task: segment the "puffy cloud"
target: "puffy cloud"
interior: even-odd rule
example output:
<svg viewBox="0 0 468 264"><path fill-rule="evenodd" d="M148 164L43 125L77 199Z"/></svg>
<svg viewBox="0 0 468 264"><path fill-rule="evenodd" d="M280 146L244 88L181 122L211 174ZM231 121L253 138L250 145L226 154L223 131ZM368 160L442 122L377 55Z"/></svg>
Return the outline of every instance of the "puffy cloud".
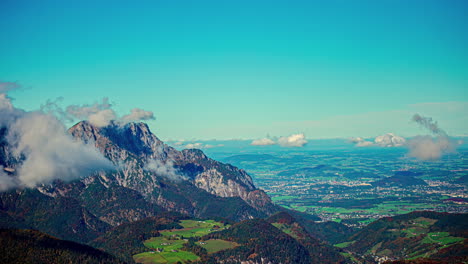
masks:
<svg viewBox="0 0 468 264"><path fill-rule="evenodd" d="M262 146L275 145L276 143L276 142L269 138L264 138L262 139L257 139L252 141L251 144L251 145L256 146Z"/></svg>
<svg viewBox="0 0 468 264"><path fill-rule="evenodd" d="M159 176L162 176L174 181L179 181L185 179L182 175L180 175L176 169L174 167L173 162L169 160L165 163L159 160L157 160L151 159L153 160L148 160L146 164L144 169L148 171L152 172Z"/></svg>
<svg viewBox="0 0 468 264"><path fill-rule="evenodd" d="M374 139L375 144L382 147L400 147L405 145L406 144L406 140L402 137L396 135L392 133L387 133L387 134L379 136Z"/></svg>
<svg viewBox="0 0 468 264"><path fill-rule="evenodd" d="M372 146L387 147L400 147L405 145L406 144L406 140L402 137L396 135L392 133L388 133L380 136L377 136L374 140L374 142L370 141L368 141L360 137L352 138L351 137L350 142L355 143L357 148L358 147L368 147Z"/></svg>
<svg viewBox="0 0 468 264"><path fill-rule="evenodd" d="M42 183L48 183L56 179L69 180L87 176L97 171L103 170L112 169L113 165L96 149L92 146L74 140L67 132L63 124L54 116L40 111L28 112L15 108L11 103L6 94L0 94L0 128L6 128L7 133L5 138L9 151L6 155L10 155L20 163L11 165L14 169L12 175L5 174L3 168L0 177L0 189L20 187L33 187Z"/></svg>
<svg viewBox="0 0 468 264"><path fill-rule="evenodd" d="M305 139L305 135L302 133L298 134L294 134L286 137L280 137L278 140L278 144L283 147L303 147L306 143L307 145L307 140Z"/></svg>
<svg viewBox="0 0 468 264"><path fill-rule="evenodd" d="M122 121L125 123L133 122L143 120L154 120L155 118L153 112L144 110L139 108L135 108L133 109L132 109L130 114L122 116L121 118L121 122Z"/></svg>
<svg viewBox="0 0 468 264"><path fill-rule="evenodd" d="M364 138L358 137L352 137L354 138L350 138L349 141L356 144L355 146L360 147L364 147L373 146L374 144L374 143L370 141L366 141Z"/></svg>
<svg viewBox="0 0 468 264"><path fill-rule="evenodd" d="M116 119L116 114L113 109L111 109L112 105L109 102L109 98L103 98L102 103L96 102L91 105L86 104L82 105L71 105L66 108L66 112L69 116L70 119L77 119L82 120L87 119L92 124L99 127L106 126L112 121Z"/></svg>
<svg viewBox="0 0 468 264"><path fill-rule="evenodd" d="M430 117L426 117L416 114L412 117L412 121L416 122L422 127L427 129L431 134L435 135L435 138L430 136L417 136L413 138L409 141L409 151L408 155L422 160L435 160L441 158L442 155L455 152L458 142L451 140L448 136L446 132L439 127L437 122Z"/></svg>

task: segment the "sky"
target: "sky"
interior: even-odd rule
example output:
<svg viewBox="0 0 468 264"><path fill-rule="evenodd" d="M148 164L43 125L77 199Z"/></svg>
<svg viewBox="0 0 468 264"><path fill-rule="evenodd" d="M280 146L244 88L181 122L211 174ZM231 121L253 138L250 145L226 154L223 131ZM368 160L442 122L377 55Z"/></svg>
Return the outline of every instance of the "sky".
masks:
<svg viewBox="0 0 468 264"><path fill-rule="evenodd" d="M28 110L38 109L48 100L63 97L62 105L94 103L108 97L116 111L123 114L136 107L153 112L156 118L147 122L151 128L162 140L197 139L251 139L304 133L308 139L347 137L373 137L390 132L404 136L426 133L410 119L416 113L434 118L449 135L468 135L468 1L447 0L319 1L98 1L2 0L0 5L0 81L18 82L23 88L10 92L16 106Z"/></svg>

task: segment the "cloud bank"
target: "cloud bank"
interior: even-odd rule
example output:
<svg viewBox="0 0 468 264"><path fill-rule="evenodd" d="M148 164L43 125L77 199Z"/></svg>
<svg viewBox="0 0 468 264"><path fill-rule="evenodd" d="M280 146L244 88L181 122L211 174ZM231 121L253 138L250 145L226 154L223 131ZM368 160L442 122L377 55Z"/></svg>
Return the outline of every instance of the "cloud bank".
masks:
<svg viewBox="0 0 468 264"><path fill-rule="evenodd" d="M42 111L36 111L28 112L14 107L6 93L0 93L0 127L4 132L2 143L6 149L3 155L7 158L3 162L10 160L16 160L7 164L3 164L0 174L0 191L20 187L32 187L58 179L67 181L89 175L97 171L110 169L114 168L112 163L93 147L74 140L67 132L63 124L53 114L47 114Z"/></svg>

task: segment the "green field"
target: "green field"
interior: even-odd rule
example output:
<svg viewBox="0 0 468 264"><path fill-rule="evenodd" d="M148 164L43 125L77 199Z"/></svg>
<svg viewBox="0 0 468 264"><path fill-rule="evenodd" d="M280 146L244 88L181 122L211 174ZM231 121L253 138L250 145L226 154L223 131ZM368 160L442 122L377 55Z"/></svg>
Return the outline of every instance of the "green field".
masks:
<svg viewBox="0 0 468 264"><path fill-rule="evenodd" d="M179 223L182 227L183 225L183 229L178 229L166 230L159 232L164 236L177 236L186 238L191 237L200 237L206 235L210 233L218 230L222 230L229 227L224 225L223 223L217 222L213 220L198 221L192 220L183 220Z"/></svg>
<svg viewBox="0 0 468 264"><path fill-rule="evenodd" d="M341 248L345 248L351 244L355 242L353 241L348 241L350 242L345 242L333 245L336 247Z"/></svg>
<svg viewBox="0 0 468 264"><path fill-rule="evenodd" d="M160 231L162 236L154 237L144 241L144 245L153 251L137 254L133 256L135 262L146 264L171 264L179 262L184 263L187 261L193 261L199 259L199 257L193 253L181 250L181 249L186 242L185 238L196 237L201 237L210 233L228 228L230 226L213 220L181 220L180 225L184 228L180 229L164 230ZM206 248L209 253L219 252L218 251L237 246L237 243L221 240L216 240L203 241L207 244L199 245Z"/></svg>
<svg viewBox="0 0 468 264"><path fill-rule="evenodd" d="M423 239L422 243L437 243L440 245L447 245L456 243L464 240L464 238L458 237L453 237L447 232L432 232L427 234L427 236Z"/></svg>
<svg viewBox="0 0 468 264"><path fill-rule="evenodd" d="M200 245L208 251L208 253L214 253L223 250L235 247L239 245L237 243L224 240L216 239L211 239L203 242L207 244L202 244Z"/></svg>
<svg viewBox="0 0 468 264"><path fill-rule="evenodd" d="M170 264L180 262L184 263L189 260L192 261L200 259L198 256L190 252L182 251L176 252L146 252L135 255L133 257L136 263L151 264L157 263L166 264Z"/></svg>

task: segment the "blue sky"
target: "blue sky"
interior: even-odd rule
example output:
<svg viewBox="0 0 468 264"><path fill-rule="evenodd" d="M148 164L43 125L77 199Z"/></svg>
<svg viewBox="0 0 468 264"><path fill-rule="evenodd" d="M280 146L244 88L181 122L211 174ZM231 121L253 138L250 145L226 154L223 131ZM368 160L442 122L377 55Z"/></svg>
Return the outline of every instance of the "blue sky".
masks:
<svg viewBox="0 0 468 264"><path fill-rule="evenodd" d="M387 1L104 1L37 1L3 0L0 4L0 81L18 81L24 88L10 93L18 107L30 110L39 108L47 99L64 97L63 105L92 103L108 96L116 109L123 115L135 106L155 112L156 120L148 123L161 139L207 139L256 138L303 133L309 138L327 138L356 136L369 137L389 132L407 136L425 133L409 121L414 113L431 116L451 135L468 134L468 3L464 1L397 0Z"/></svg>

